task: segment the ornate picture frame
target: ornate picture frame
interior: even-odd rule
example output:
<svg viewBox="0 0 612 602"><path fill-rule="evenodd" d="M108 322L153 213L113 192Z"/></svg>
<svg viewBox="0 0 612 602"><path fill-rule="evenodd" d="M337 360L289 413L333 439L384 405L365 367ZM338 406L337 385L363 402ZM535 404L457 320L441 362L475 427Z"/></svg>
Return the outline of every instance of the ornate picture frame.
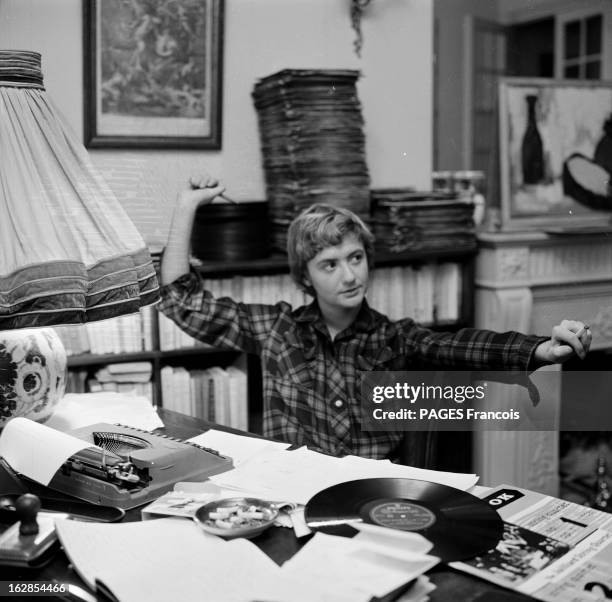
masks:
<svg viewBox="0 0 612 602"><path fill-rule="evenodd" d="M90 148L172 148L221 149L222 101L223 16L224 0L83 0L84 62L84 123L85 145Z"/></svg>
<svg viewBox="0 0 612 602"><path fill-rule="evenodd" d="M522 230L537 229L554 232L575 229L612 228L612 119L612 82L505 77L499 80L500 114L501 230Z"/></svg>

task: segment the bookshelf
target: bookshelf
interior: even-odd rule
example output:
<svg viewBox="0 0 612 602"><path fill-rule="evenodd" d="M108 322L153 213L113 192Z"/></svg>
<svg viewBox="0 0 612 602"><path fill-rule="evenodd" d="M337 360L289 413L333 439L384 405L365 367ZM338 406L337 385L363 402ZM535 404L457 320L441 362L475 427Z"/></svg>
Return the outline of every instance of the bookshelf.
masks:
<svg viewBox="0 0 612 602"><path fill-rule="evenodd" d="M234 351L226 351L206 346L185 335L168 319L153 308L144 308L139 315L139 329L132 324L128 329L137 340L121 348L111 332L120 325L116 319L102 322L87 333L89 338L99 336L105 339L106 347L91 341L81 341L81 347L73 345L74 334L63 330L69 327L58 328L69 353L68 367L74 381L86 392L103 366L147 362L151 363L150 384L150 398L155 405L188 413L189 407L182 399L188 392L183 369L190 374L219 367L225 370L236 365L246 373L246 400L249 431L261 433L261 372L258 358ZM429 327L440 330L452 330L473 324L473 300L472 296L475 248L446 250L442 252L420 251L377 257L368 298L370 305L393 319L409 316ZM273 302L284 299L296 306L310 301L291 282L285 255L276 255L265 259L235 262L204 263L194 259L193 266L208 282L210 290L216 295L227 295L246 302ZM165 381L174 372L178 375L175 389ZM166 397L173 389L180 400L178 406ZM103 352L91 352L100 348Z"/></svg>

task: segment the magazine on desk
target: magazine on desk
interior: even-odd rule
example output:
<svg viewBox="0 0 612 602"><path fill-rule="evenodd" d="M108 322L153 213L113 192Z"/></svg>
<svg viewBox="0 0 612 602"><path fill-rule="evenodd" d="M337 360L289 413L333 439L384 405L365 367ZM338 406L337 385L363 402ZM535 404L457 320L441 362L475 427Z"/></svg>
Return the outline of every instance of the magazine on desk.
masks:
<svg viewBox="0 0 612 602"><path fill-rule="evenodd" d="M505 524L504 536L495 549L468 561L449 563L452 567L541 600L559 602L582 602L612 599L612 515L601 511L547 495L506 485L502 485L481 496L497 509Z"/></svg>

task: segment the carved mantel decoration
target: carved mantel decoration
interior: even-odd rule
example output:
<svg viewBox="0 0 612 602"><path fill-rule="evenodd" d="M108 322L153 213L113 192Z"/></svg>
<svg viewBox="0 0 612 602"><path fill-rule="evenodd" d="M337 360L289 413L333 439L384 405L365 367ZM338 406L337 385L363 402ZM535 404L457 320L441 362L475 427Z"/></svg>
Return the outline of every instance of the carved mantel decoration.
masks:
<svg viewBox="0 0 612 602"><path fill-rule="evenodd" d="M500 256L500 260L501 276L505 279L522 279L527 277L528 250L523 248L514 248L510 249L502 249Z"/></svg>
<svg viewBox="0 0 612 602"><path fill-rule="evenodd" d="M612 306L608 306L601 309L594 318L590 320L589 324L594 338L601 340L612 340Z"/></svg>
<svg viewBox="0 0 612 602"><path fill-rule="evenodd" d="M552 235L535 231L508 233L483 233L479 235L480 249L476 266L475 293L476 327L502 331L513 330L550 336L551 328L565 318L582 320L590 325L593 332L592 350L612 349L612 237L605 234L584 234ZM474 433L474 471L479 474L483 485L513 484L555 495L559 493L559 431L506 432L490 431ZM559 388L551 394L551 402L559 412L561 408L560 366L551 366L550 370L559 371ZM513 404L511 394L503 402Z"/></svg>

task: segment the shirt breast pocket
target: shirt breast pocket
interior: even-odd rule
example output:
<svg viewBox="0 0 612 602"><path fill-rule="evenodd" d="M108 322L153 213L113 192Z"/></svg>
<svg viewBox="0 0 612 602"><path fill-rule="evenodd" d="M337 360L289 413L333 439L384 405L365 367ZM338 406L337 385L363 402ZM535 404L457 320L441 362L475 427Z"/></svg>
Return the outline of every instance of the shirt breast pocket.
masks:
<svg viewBox="0 0 612 602"><path fill-rule="evenodd" d="M398 352L389 347L385 347L375 352L365 353L357 357L357 365L360 371L397 371L402 370L405 366L405 358Z"/></svg>
<svg viewBox="0 0 612 602"><path fill-rule="evenodd" d="M272 378L274 388L276 393L289 408L296 409L308 407L312 409L324 403L322 398L309 386L287 377L277 377Z"/></svg>

